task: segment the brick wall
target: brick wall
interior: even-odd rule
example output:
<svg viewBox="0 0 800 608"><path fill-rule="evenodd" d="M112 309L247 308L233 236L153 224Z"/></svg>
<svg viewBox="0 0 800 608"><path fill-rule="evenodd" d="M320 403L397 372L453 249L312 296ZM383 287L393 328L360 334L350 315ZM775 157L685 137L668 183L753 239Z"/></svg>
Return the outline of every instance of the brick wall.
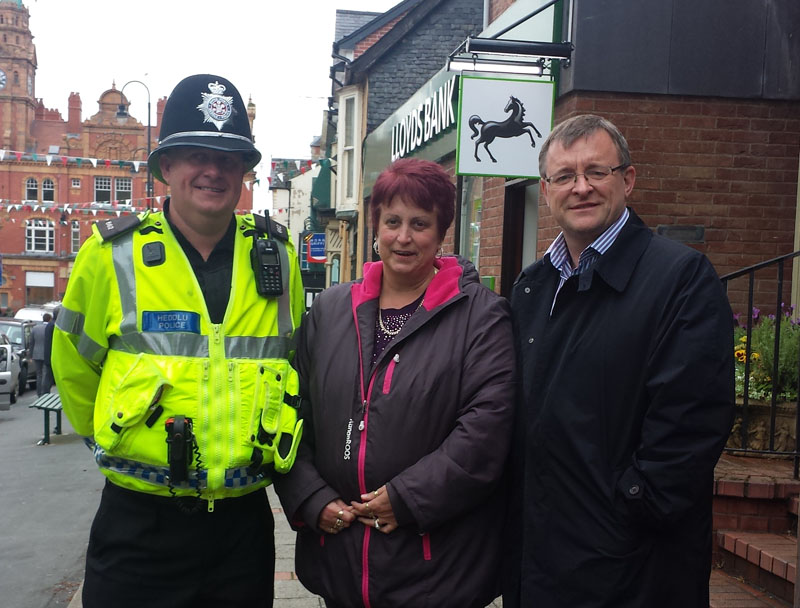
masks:
<svg viewBox="0 0 800 608"><path fill-rule="evenodd" d="M399 16L363 40L357 43L354 50L354 59L356 59L368 49L382 38L387 32L391 30L394 26L404 15Z"/></svg>
<svg viewBox="0 0 800 608"><path fill-rule="evenodd" d="M513 4L515 0L491 0L490 7L489 21L490 23L497 19L501 14Z"/></svg>

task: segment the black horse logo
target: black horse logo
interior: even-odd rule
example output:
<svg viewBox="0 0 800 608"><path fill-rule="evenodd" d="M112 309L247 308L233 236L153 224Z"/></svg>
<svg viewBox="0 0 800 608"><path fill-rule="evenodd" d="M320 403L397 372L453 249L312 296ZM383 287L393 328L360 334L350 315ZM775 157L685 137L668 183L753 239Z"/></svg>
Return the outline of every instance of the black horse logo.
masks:
<svg viewBox="0 0 800 608"><path fill-rule="evenodd" d="M523 121L525 111L522 102L515 97L511 96L504 109L505 112L511 112L510 116L502 122L491 121L485 122L477 115L470 116L468 123L470 128L473 132L471 139L478 138L475 143L475 161L482 162L478 155L478 146L482 143L492 162L497 162L488 147L496 138L511 138L526 134L530 135L532 148L536 147L533 131L541 139L541 134L533 123ZM480 129L475 127L480 124Z"/></svg>

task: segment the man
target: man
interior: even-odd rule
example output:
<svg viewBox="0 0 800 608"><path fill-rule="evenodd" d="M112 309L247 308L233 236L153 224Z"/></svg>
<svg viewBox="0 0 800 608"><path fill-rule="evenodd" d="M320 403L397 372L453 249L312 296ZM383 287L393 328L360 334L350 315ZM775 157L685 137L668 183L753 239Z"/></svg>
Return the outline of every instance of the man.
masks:
<svg viewBox="0 0 800 608"><path fill-rule="evenodd" d="M50 313L44 313L42 317L42 323L37 323L31 331L31 355L34 361L36 369L36 383L37 397L49 392L50 386L45 391L46 379L48 375L46 352L47 348L46 341L46 327L51 321L52 317Z"/></svg>
<svg viewBox="0 0 800 608"><path fill-rule="evenodd" d="M522 385L512 462L509 579L504 590L504 607L569 608L708 607L711 558L711 511L713 471L733 421L732 315L718 277L708 260L695 250L653 234L626 204L636 177L626 141L616 127L605 119L591 115L574 117L555 127L540 151L541 193L562 231L541 259L524 270L514 286L512 300Z"/></svg>
<svg viewBox="0 0 800 608"><path fill-rule="evenodd" d="M187 77L176 86L164 108L159 144L148 159L151 174L171 187L163 212L100 222L77 256L55 331L53 349L56 376L66 413L77 432L91 438L95 459L107 480L89 540L83 596L83 607L272 607L274 568L273 519L264 489L274 473L286 472L292 464L301 429L296 413L297 378L288 362L293 335L304 308L297 256L284 228L268 219L235 215L244 176L262 157L253 144L248 116L239 92L226 78L203 74Z"/></svg>
<svg viewBox="0 0 800 608"><path fill-rule="evenodd" d="M58 313L58 307L53 312L51 319L46 323L44 335L45 342L43 383L42 390L42 394L46 394L50 392L54 382L54 378L52 370L52 340L55 327L55 323Z"/></svg>

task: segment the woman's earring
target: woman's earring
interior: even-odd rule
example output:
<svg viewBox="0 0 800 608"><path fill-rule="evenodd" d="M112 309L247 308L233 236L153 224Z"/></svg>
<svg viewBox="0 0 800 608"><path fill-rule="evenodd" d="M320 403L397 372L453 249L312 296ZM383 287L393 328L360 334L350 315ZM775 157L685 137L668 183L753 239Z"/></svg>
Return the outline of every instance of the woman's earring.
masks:
<svg viewBox="0 0 800 608"><path fill-rule="evenodd" d="M443 255L443 247L440 246L436 255L436 257L437 259L442 257Z"/></svg>
<svg viewBox="0 0 800 608"><path fill-rule="evenodd" d="M375 238L373 242L373 249L376 255L380 256L379 252L379 248L377 238Z"/></svg>

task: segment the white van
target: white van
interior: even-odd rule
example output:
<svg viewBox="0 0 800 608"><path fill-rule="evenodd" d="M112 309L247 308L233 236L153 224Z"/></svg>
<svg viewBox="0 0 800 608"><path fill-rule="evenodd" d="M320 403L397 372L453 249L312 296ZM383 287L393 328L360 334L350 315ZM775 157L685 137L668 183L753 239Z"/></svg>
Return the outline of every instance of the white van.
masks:
<svg viewBox="0 0 800 608"><path fill-rule="evenodd" d="M38 306L23 307L15 313L14 318L29 320L33 320L39 322L43 322L43 315L46 313L53 315L54 311L61 306L61 302L48 302L48 303Z"/></svg>

